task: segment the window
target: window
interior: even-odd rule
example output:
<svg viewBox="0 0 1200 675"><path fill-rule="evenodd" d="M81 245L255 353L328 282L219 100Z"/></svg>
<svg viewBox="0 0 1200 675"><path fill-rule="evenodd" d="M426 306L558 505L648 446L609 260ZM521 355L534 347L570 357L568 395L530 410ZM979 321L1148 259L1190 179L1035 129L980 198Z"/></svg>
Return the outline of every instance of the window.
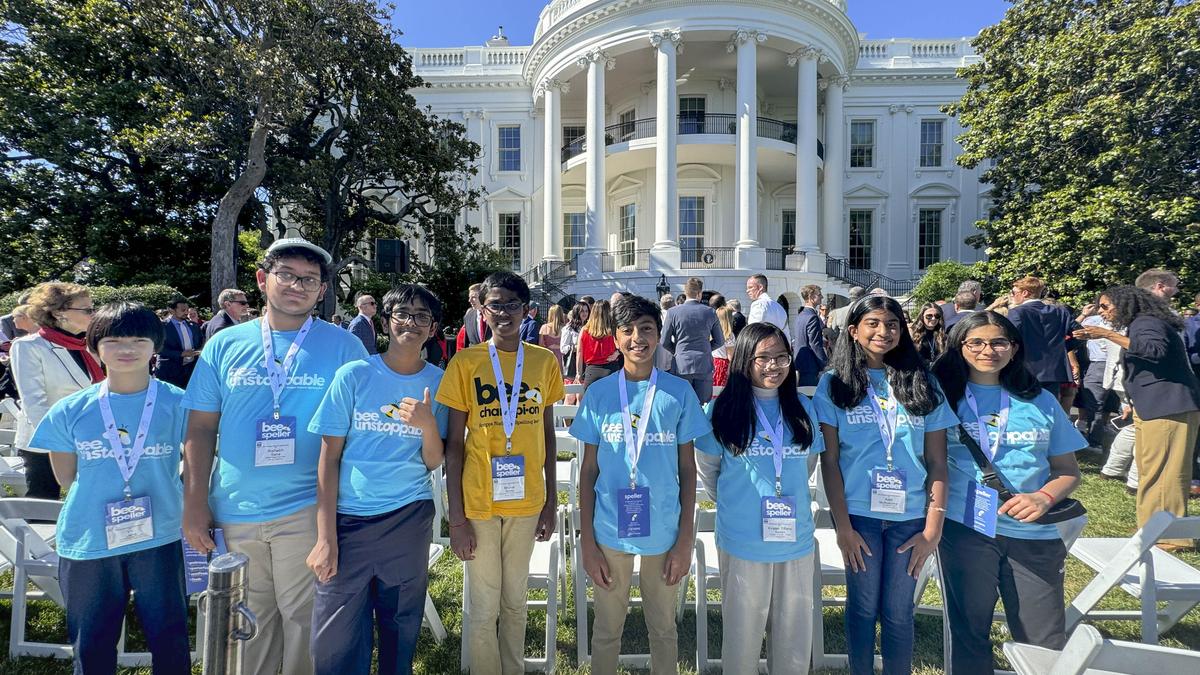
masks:
<svg viewBox="0 0 1200 675"><path fill-rule="evenodd" d="M584 137L586 133L586 126L569 125L562 128L562 142L565 147Z"/></svg>
<svg viewBox="0 0 1200 675"><path fill-rule="evenodd" d="M850 168L874 168L875 124L875 120L856 120L851 122L850 141Z"/></svg>
<svg viewBox="0 0 1200 675"><path fill-rule="evenodd" d="M521 213L499 213L499 250L510 259L512 270L521 271L521 248L520 233Z"/></svg>
<svg viewBox="0 0 1200 675"><path fill-rule="evenodd" d="M782 231L781 246L785 255L789 255L794 251L796 236L796 209L784 209L782 212Z"/></svg>
<svg viewBox="0 0 1200 675"><path fill-rule="evenodd" d="M944 120L922 120L920 130L920 167L941 167L943 162L943 142Z"/></svg>
<svg viewBox="0 0 1200 675"><path fill-rule="evenodd" d="M498 158L500 171L521 171L521 139L520 126L512 126L502 126L498 128L499 136L499 145Z"/></svg>
<svg viewBox="0 0 1200 675"><path fill-rule="evenodd" d="M618 142L628 141L634 136L635 128L636 113L635 109L630 109L620 114L618 119L619 127L619 135Z"/></svg>
<svg viewBox="0 0 1200 675"><path fill-rule="evenodd" d="M456 218L454 214L440 212L433 215L432 229L430 243L436 246L440 244L444 246L454 246L456 241L455 234L455 228Z"/></svg>
<svg viewBox="0 0 1200 675"><path fill-rule="evenodd" d="M583 252L585 244L585 213L581 212L563 213L563 252L564 260L571 260L577 255Z"/></svg>
<svg viewBox="0 0 1200 675"><path fill-rule="evenodd" d="M924 270L933 264L941 260L941 246L943 209L920 209L918 216L918 269Z"/></svg>
<svg viewBox="0 0 1200 675"><path fill-rule="evenodd" d="M680 97L679 102L679 133L689 134L704 133L704 126L706 107L706 101L704 97Z"/></svg>
<svg viewBox="0 0 1200 675"><path fill-rule="evenodd" d="M849 267L857 269L870 269L872 261L872 231L873 211L869 209L851 209L849 213L849 240L848 254Z"/></svg>
<svg viewBox="0 0 1200 675"><path fill-rule="evenodd" d="M619 228L620 238L619 248L620 252L620 267L633 267L636 263L636 251L637 247L636 236L636 203L631 203L620 206Z"/></svg>
<svg viewBox="0 0 1200 675"><path fill-rule="evenodd" d="M682 262L688 262L695 263L700 262L704 247L705 198L700 196L681 196L679 202L680 244Z"/></svg>

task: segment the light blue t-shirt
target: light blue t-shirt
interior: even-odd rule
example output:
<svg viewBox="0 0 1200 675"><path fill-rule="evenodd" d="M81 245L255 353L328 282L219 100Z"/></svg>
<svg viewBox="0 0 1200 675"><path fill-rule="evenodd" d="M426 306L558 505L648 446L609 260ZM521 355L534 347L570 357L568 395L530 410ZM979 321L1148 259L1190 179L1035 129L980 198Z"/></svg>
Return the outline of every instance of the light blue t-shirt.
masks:
<svg viewBox="0 0 1200 675"><path fill-rule="evenodd" d="M718 547L737 558L757 562L782 562L801 558L812 553L814 525L810 506L811 500L808 485L810 457L824 451L824 446L815 411L808 397L801 395L800 400L810 419L814 438L812 446L807 448L794 443L790 425L784 424L784 453L782 477L782 495L796 498L796 542L763 542L761 497L775 496L775 476L774 451L768 432L755 417L756 431L749 448L740 456L736 456L718 442L711 431L696 441L697 451L722 457L717 484L716 534ZM781 410L778 398L757 399L768 421L773 424L780 418ZM711 419L713 403L706 405L706 415Z"/></svg>
<svg viewBox="0 0 1200 675"><path fill-rule="evenodd" d="M423 440L422 430L403 423L399 416L399 405L407 396L421 401L426 387L434 397L443 374L441 368L428 364L417 374L402 375L391 369L383 360L383 355L375 355L366 360L346 364L338 370L329 389L307 429L314 434L346 438L341 459L337 512L359 516L370 516L391 512L415 501L432 499L430 475L421 455ZM448 408L434 401L432 405L440 436L445 439L448 423Z"/></svg>
<svg viewBox="0 0 1200 675"><path fill-rule="evenodd" d="M297 419L294 463L255 467L255 445L259 421L272 418L273 398L264 361L260 319L223 329L204 345L181 405L191 410L221 413L218 432L218 450L210 486L209 504L216 522L242 523L265 522L289 515L316 503L317 473L321 437L309 431L306 424L315 412L339 367L367 357L366 349L353 334L323 321L315 320L294 361L281 396L281 415ZM273 348L277 361L282 362L298 331L272 331Z"/></svg>
<svg viewBox="0 0 1200 675"><path fill-rule="evenodd" d="M1005 485L1015 494L1035 492L1046 484L1050 475L1049 457L1071 453L1086 447L1087 442L1070 421L1059 402L1052 394L1043 390L1030 402L1010 395L1010 410L1004 438L992 462ZM982 480L982 472L969 451L960 441L957 428L948 432L949 497L946 516L971 528L973 516L968 512L968 497L974 496L975 484ZM1057 526L1022 522L1002 513L996 521L996 534L1021 539L1053 540L1060 536ZM994 425L999 412L1001 387L968 383L968 387L975 396L979 412L987 424ZM978 422L964 398L957 406L958 414L967 430L978 435ZM997 432L993 426L989 434L989 443L994 443Z"/></svg>
<svg viewBox="0 0 1200 675"><path fill-rule="evenodd" d="M609 548L633 554L656 555L667 552L675 544L679 527L680 508L678 446L692 441L711 430L697 397L689 382L660 370L650 418L637 468L636 484L650 489L650 536L618 538L617 499L619 489L629 489L630 462L627 460L617 372L588 386L569 433L584 443L596 445L599 473L595 483L594 532L596 541ZM648 380L626 382L635 435L641 423L640 415L649 384Z"/></svg>
<svg viewBox="0 0 1200 675"><path fill-rule="evenodd" d="M835 374L826 371L819 382L814 401L820 423L837 428L839 438L839 462L849 514L891 521L911 520L925 517L927 472L924 463L924 433L951 428L959 422L945 398L928 416L912 416L900 405L893 451L893 467L906 473L905 513L879 513L871 511L872 470L879 468L886 469L886 447L881 436L873 406L866 398L849 411L834 405L830 395L830 384ZM878 396L893 399L884 369L868 369L871 382Z"/></svg>
<svg viewBox="0 0 1200 675"><path fill-rule="evenodd" d="M112 549L108 548L105 523L106 504L124 500L124 480L109 442L104 436L105 429L99 406L99 383L59 400L41 420L30 442L30 448L59 453L74 453L77 460L76 480L70 486L57 523L56 548L59 555L72 560L98 559L150 549L180 540L183 493L179 472L182 447L188 412L179 406L184 393L172 385L159 381L157 399L143 454L136 467L130 482L132 497L149 497L153 528L153 539ZM109 394L113 416L126 447L131 447L143 412L146 390L135 394Z"/></svg>

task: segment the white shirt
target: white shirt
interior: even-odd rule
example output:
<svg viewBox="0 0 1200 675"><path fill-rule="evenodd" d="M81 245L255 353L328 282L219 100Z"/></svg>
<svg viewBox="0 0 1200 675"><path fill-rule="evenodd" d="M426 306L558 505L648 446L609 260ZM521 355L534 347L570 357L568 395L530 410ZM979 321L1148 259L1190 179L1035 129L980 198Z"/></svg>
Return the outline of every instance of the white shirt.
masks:
<svg viewBox="0 0 1200 675"><path fill-rule="evenodd" d="M1112 344L1109 340L1103 339L1101 340L1087 340L1087 346L1088 356L1091 363L1102 363L1106 361L1106 355L1108 346ZM1112 329L1111 325L1098 315L1092 315L1085 318L1080 324L1084 326L1099 326L1108 329Z"/></svg>
<svg viewBox="0 0 1200 675"><path fill-rule="evenodd" d="M752 302L747 320L747 325L758 322L770 323L778 327L787 335L788 331L787 313L779 303L771 299L764 293Z"/></svg>

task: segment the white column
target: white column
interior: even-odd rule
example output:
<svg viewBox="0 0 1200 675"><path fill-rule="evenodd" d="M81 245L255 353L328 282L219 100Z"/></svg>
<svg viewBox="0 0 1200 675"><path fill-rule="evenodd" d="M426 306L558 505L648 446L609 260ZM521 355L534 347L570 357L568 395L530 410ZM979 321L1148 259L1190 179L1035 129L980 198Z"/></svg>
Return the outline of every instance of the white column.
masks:
<svg viewBox="0 0 1200 675"><path fill-rule="evenodd" d="M837 257L846 257L848 253L848 239L843 216L843 178L846 152L843 95L849 80L844 76L837 76L830 79L826 92L826 110L825 123L826 131L823 192L824 212L823 242L826 254Z"/></svg>
<svg viewBox="0 0 1200 675"><path fill-rule="evenodd" d="M544 134L543 233L543 260L557 261L562 259L561 170L561 148L560 93L564 86L555 79L548 79L541 84L538 91L545 96Z"/></svg>
<svg viewBox="0 0 1200 675"><path fill-rule="evenodd" d="M680 47L681 35L678 30L652 31L649 40L657 52L656 98L656 151L655 240L650 254L652 271L679 269L680 264L677 180L677 86L677 54Z"/></svg>
<svg viewBox="0 0 1200 675"><path fill-rule="evenodd" d="M614 68L614 61L601 51L596 50L579 59L579 65L587 69L587 88L586 143L587 149L585 191L586 225L585 238L585 251L597 255L604 251L605 213L605 160L606 148L604 136L605 94L605 71Z"/></svg>
<svg viewBox="0 0 1200 675"><path fill-rule="evenodd" d="M798 99L796 163L796 233L795 250L807 253L820 252L819 237L820 232L819 223L817 164L817 141L819 136L817 114L817 63L821 53L813 47L804 47L789 55L788 64L798 66Z"/></svg>
<svg viewBox="0 0 1200 675"><path fill-rule="evenodd" d="M736 161L737 193L736 214L738 233L736 265L741 269L765 269L765 250L760 247L758 240L757 215L757 153L756 52L758 44L766 41L766 35L758 31L739 29L734 35L727 47L727 52L737 51L736 87L737 133Z"/></svg>

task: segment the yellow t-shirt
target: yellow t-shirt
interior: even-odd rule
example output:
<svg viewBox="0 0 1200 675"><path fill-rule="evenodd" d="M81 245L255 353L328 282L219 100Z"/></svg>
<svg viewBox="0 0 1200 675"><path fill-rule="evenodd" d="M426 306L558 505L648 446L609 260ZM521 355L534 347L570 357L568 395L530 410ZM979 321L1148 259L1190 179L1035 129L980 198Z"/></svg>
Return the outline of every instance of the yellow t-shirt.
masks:
<svg viewBox="0 0 1200 675"><path fill-rule="evenodd" d="M495 516L518 517L539 514L545 502L544 467L546 452L543 419L544 406L562 400L564 396L563 379L556 357L548 349L527 343L524 347L524 363L518 412L512 439L512 455L525 457L524 499L494 502L492 498L491 458L505 455L506 442L497 387L486 341L459 352L450 360L435 399L444 405L467 413L465 452L462 480L465 516L474 520L485 520ZM516 358L516 352L498 351L502 374L511 387Z"/></svg>

